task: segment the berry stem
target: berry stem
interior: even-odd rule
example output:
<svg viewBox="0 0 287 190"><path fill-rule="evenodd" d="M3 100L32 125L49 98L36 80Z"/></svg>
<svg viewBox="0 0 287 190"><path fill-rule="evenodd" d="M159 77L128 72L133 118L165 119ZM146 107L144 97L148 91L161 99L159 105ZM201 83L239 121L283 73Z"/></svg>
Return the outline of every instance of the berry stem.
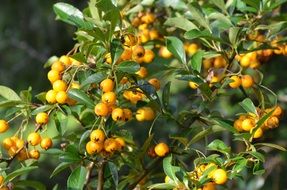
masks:
<svg viewBox="0 0 287 190"><path fill-rule="evenodd" d="M104 171L106 162L107 161L103 160L99 163L98 172L98 179L97 190L103 190L104 188Z"/></svg>

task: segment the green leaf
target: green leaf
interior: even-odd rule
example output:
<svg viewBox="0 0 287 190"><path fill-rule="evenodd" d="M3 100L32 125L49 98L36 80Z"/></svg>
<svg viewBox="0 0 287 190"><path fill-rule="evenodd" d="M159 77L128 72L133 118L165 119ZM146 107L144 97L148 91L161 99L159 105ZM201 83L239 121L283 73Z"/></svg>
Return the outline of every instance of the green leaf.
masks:
<svg viewBox="0 0 287 190"><path fill-rule="evenodd" d="M265 146L277 149L285 152L286 150L287 152L286 148L283 147L279 145L271 143L257 143L253 145L256 146L261 146L261 147Z"/></svg>
<svg viewBox="0 0 287 190"><path fill-rule="evenodd" d="M253 169L253 174L256 175L263 175L265 172L265 170L262 162L255 162Z"/></svg>
<svg viewBox="0 0 287 190"><path fill-rule="evenodd" d="M49 58L44 65L44 69L45 68L51 67L52 64L59 59L57 56L53 56Z"/></svg>
<svg viewBox="0 0 287 190"><path fill-rule="evenodd" d="M78 147L79 152L81 152L83 150L82 146L86 140L86 138L87 140L91 132L91 130L88 130L86 131L82 134L79 142ZM84 150L85 152L85 149Z"/></svg>
<svg viewBox="0 0 287 190"><path fill-rule="evenodd" d="M205 17L200 6L199 7L198 3L190 3L188 6L189 9L191 13L191 16L192 20L196 21L198 24L205 28L209 30L210 29L209 24L207 19L205 19Z"/></svg>
<svg viewBox="0 0 287 190"><path fill-rule="evenodd" d="M133 61L124 61L126 62L122 62L117 66L117 70L125 73L133 74L139 70L140 69L140 65L137 63Z"/></svg>
<svg viewBox="0 0 287 190"><path fill-rule="evenodd" d="M217 139L213 141L207 146L208 151L209 150L218 151L225 154L229 154L231 150L231 148L227 146L224 142L218 139Z"/></svg>
<svg viewBox="0 0 287 190"><path fill-rule="evenodd" d="M1 96L6 99L9 100L21 101L21 99L17 94L16 92L9 88L5 86L1 86L0 84L0 96Z"/></svg>
<svg viewBox="0 0 287 190"><path fill-rule="evenodd" d="M81 90L77 89L70 89L68 92L69 97L70 97L75 100L78 101L78 102L83 104L92 109L94 108L94 104L93 100L91 100L87 94Z"/></svg>
<svg viewBox="0 0 287 190"><path fill-rule="evenodd" d="M94 83L98 83L100 82L107 77L107 76L106 72L97 72L93 74L86 78L81 84L82 87L86 86L86 85Z"/></svg>
<svg viewBox="0 0 287 190"><path fill-rule="evenodd" d="M239 103L242 108L248 113L252 113L257 115L256 107L254 105L251 99L249 98L244 99L242 102Z"/></svg>
<svg viewBox="0 0 287 190"><path fill-rule="evenodd" d="M37 108L31 112L32 115L36 115L36 114L41 112L45 112L53 108L55 106L51 105L45 105L41 106Z"/></svg>
<svg viewBox="0 0 287 190"><path fill-rule="evenodd" d="M176 176L176 172L180 171L180 169L181 168L177 167L171 165L172 161L172 155L170 155L166 157L163 160L163 169L165 174L171 179L177 183L179 181L177 177Z"/></svg>
<svg viewBox="0 0 287 190"><path fill-rule="evenodd" d="M224 0L210 0L211 4L212 2L213 4L224 12L226 13L225 3Z"/></svg>
<svg viewBox="0 0 287 190"><path fill-rule="evenodd" d="M26 190L28 186L29 187L30 187L36 190L46 190L46 188L44 184L38 181L28 180L20 180L13 184L15 189L23 187L25 187Z"/></svg>
<svg viewBox="0 0 287 190"><path fill-rule="evenodd" d="M240 173L242 170L246 169L246 166L248 162L248 160L242 157L239 159L234 160L235 165L233 166L232 171L233 171L230 176L231 178L235 176L236 176L236 174Z"/></svg>
<svg viewBox="0 0 287 190"><path fill-rule="evenodd" d="M67 186L69 190L76 190L76 189L78 190L83 189L83 188L85 184L87 172L88 172L86 168L82 166L79 167L74 170L73 171L70 175L67 182Z"/></svg>
<svg viewBox="0 0 287 190"><path fill-rule="evenodd" d="M115 39L111 42L111 46L110 53L111 51L112 64L115 64L117 62L121 55L123 51L123 49L121 41L119 39Z"/></svg>
<svg viewBox="0 0 287 190"><path fill-rule="evenodd" d="M166 189L164 190L172 189L176 188L176 184L164 183L157 183L159 184L154 184L149 186L148 189L151 189L149 190L154 189Z"/></svg>
<svg viewBox="0 0 287 190"><path fill-rule="evenodd" d="M74 25L80 28L87 29L92 29L93 27L94 26L90 23L84 20L84 18L83 14L80 10L69 4L60 2L55 4L54 3L53 9L57 16L57 19L62 20L62 21L72 25Z"/></svg>
<svg viewBox="0 0 287 190"><path fill-rule="evenodd" d="M187 19L181 16L179 17L168 18L165 22L164 25L170 26L182 29L182 30L187 31L194 29L198 29L198 27L193 23Z"/></svg>
<svg viewBox="0 0 287 190"><path fill-rule="evenodd" d="M241 0L244 2L248 5L252 7L257 10L259 10L261 2L260 4L260 0Z"/></svg>
<svg viewBox="0 0 287 190"><path fill-rule="evenodd" d="M166 45L168 50L179 60L184 64L186 64L186 56L183 44L181 40L176 37L171 36L167 36L169 37L166 37Z"/></svg>
<svg viewBox="0 0 287 190"><path fill-rule="evenodd" d="M50 178L54 177L55 176L67 168L72 164L70 163L63 162L59 164L54 170L50 176Z"/></svg>
<svg viewBox="0 0 287 190"><path fill-rule="evenodd" d="M212 40L226 44L229 44L223 40L222 39L212 35L209 31L205 30L202 31L195 29L192 30L188 31L184 34L184 38L191 40L198 38L204 38L202 39Z"/></svg>
<svg viewBox="0 0 287 190"><path fill-rule="evenodd" d="M17 106L18 106L24 103L25 102L20 101L10 100L4 100L6 101L1 101L0 104L0 108L12 107Z"/></svg>
<svg viewBox="0 0 287 190"><path fill-rule="evenodd" d="M154 135L153 134L151 135L147 138L146 139L142 147L141 148L140 152L138 156L139 159L143 159L147 152L153 139Z"/></svg>
<svg viewBox="0 0 287 190"><path fill-rule="evenodd" d="M238 39L240 32L241 28L239 27L234 27L230 28L228 33L229 37L229 40L233 46L234 47L236 48Z"/></svg>
<svg viewBox="0 0 287 190"><path fill-rule="evenodd" d="M227 122L229 121L225 121L221 119L215 119L217 118L213 119L216 123L217 124L221 127L228 130L229 131L233 133L236 133L237 132L235 128L229 123Z"/></svg>
<svg viewBox="0 0 287 190"><path fill-rule="evenodd" d="M170 81L164 86L163 90L162 97L163 106L166 111L168 111L170 108L169 107L170 91L171 82Z"/></svg>
<svg viewBox="0 0 287 190"><path fill-rule="evenodd" d="M113 163L112 162L108 162L108 166L112 176L112 178L116 187L118 187L119 179L118 170L117 166Z"/></svg>
<svg viewBox="0 0 287 190"><path fill-rule="evenodd" d="M7 175L4 180L4 183L11 181L15 178L21 175L28 173L33 170L37 169L39 167L37 166L30 166L28 167L23 167L19 169L15 170Z"/></svg>
<svg viewBox="0 0 287 190"><path fill-rule="evenodd" d="M197 71L199 74L201 71L202 61L204 53L204 51L200 50L198 51L194 54L193 55L191 58L190 63L192 69Z"/></svg>
<svg viewBox="0 0 287 190"><path fill-rule="evenodd" d="M261 153L254 151L248 151L243 153L248 154L254 157L255 159L256 157L259 161L264 162L265 162L264 154L263 156Z"/></svg>

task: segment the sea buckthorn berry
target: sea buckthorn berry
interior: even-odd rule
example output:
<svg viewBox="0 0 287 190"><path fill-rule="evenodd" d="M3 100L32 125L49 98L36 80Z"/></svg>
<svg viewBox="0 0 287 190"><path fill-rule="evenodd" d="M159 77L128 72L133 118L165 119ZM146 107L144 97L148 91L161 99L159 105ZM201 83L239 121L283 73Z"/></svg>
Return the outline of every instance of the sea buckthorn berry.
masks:
<svg viewBox="0 0 287 190"><path fill-rule="evenodd" d="M238 88L241 84L241 78L238 76L231 76L230 79L232 80L229 84L230 87L233 88Z"/></svg>
<svg viewBox="0 0 287 190"><path fill-rule="evenodd" d="M97 116L101 116L104 117L108 115L109 113L109 108L107 104L103 103L99 103L95 106L94 111Z"/></svg>
<svg viewBox="0 0 287 190"><path fill-rule="evenodd" d="M246 120L245 118L242 122L242 129L245 131L249 131L253 128L255 127L255 123L254 119L248 118Z"/></svg>
<svg viewBox="0 0 287 190"><path fill-rule="evenodd" d="M49 90L46 94L46 96L45 97L47 102L53 104L57 102L56 98L57 92L54 90Z"/></svg>
<svg viewBox="0 0 287 190"><path fill-rule="evenodd" d="M164 143L160 143L156 145L154 149L157 156L162 157L166 156L169 152L170 151L168 145Z"/></svg>
<svg viewBox="0 0 287 190"><path fill-rule="evenodd" d="M168 50L166 46L162 46L159 51L159 56L164 58L167 59L171 58L172 57L172 53Z"/></svg>
<svg viewBox="0 0 287 190"><path fill-rule="evenodd" d="M221 169L216 169L213 174L213 179L215 183L221 185L226 183L227 179L227 174L225 170Z"/></svg>
<svg viewBox="0 0 287 190"><path fill-rule="evenodd" d="M135 58L139 58L144 57L145 53L145 50L143 46L139 45L135 46L132 48L132 57Z"/></svg>
<svg viewBox="0 0 287 190"><path fill-rule="evenodd" d="M105 140L104 143L104 148L106 152L111 153L117 150L118 148L118 144L116 140L112 138L109 138Z"/></svg>
<svg viewBox="0 0 287 190"><path fill-rule="evenodd" d="M30 151L29 152L29 156L30 158L38 160L40 156L40 152L38 150L34 149Z"/></svg>
<svg viewBox="0 0 287 190"><path fill-rule="evenodd" d="M189 87L193 89L197 89L198 88L198 84L192 81L189 82Z"/></svg>
<svg viewBox="0 0 287 190"><path fill-rule="evenodd" d="M64 71L65 70L65 66L63 62L59 61L57 61L53 63L51 67L52 70L57 71L60 73Z"/></svg>
<svg viewBox="0 0 287 190"><path fill-rule="evenodd" d="M214 64L214 68L221 68L225 67L227 63L226 64L226 60L221 56L219 56L215 58L214 61L213 66Z"/></svg>
<svg viewBox="0 0 287 190"><path fill-rule="evenodd" d="M243 88L248 88L252 87L254 83L253 78L249 75L243 75L241 78L241 84Z"/></svg>
<svg viewBox="0 0 287 190"><path fill-rule="evenodd" d="M132 58L132 49L130 48L125 48L123 52L120 57L120 59L124 61L127 60L131 60Z"/></svg>
<svg viewBox="0 0 287 190"><path fill-rule="evenodd" d="M148 107L143 107L143 108L145 111L145 120L150 121L154 119L155 117L155 113L152 108Z"/></svg>
<svg viewBox="0 0 287 190"><path fill-rule="evenodd" d="M283 109L279 106L276 106L275 110L273 111L272 116L281 117L283 113Z"/></svg>
<svg viewBox="0 0 287 190"><path fill-rule="evenodd" d="M123 109L119 108L115 108L114 110L113 108L112 115L112 119L115 121L119 121L123 120L124 116L124 114Z"/></svg>
<svg viewBox="0 0 287 190"><path fill-rule="evenodd" d="M52 139L47 137L48 138L44 138L42 139L40 144L41 148L44 148L42 149L46 150L52 147L53 145Z"/></svg>
<svg viewBox="0 0 287 190"><path fill-rule="evenodd" d="M67 92L63 91L58 91L60 92L57 92L56 96L56 100L59 104L63 104L67 103L68 97Z"/></svg>
<svg viewBox="0 0 287 190"><path fill-rule="evenodd" d="M104 56L104 61L109 64L112 64L112 60L111 55L112 54L108 53Z"/></svg>
<svg viewBox="0 0 287 190"><path fill-rule="evenodd" d="M109 79L107 79L103 80L100 84L100 87L104 93L113 91L115 85L113 80Z"/></svg>
<svg viewBox="0 0 287 190"><path fill-rule="evenodd" d="M210 182L209 182L203 186L202 190L216 190L216 185L214 183Z"/></svg>
<svg viewBox="0 0 287 190"><path fill-rule="evenodd" d="M187 52L189 56L193 55L195 53L199 50L199 46L195 43L192 43L188 45L186 49Z"/></svg>
<svg viewBox="0 0 287 190"><path fill-rule="evenodd" d="M3 120L0 120L0 133L4 133L5 132L9 129L9 125L7 121Z"/></svg>
<svg viewBox="0 0 287 190"><path fill-rule="evenodd" d="M32 146L36 146L36 145L40 144L41 140L41 138L40 134L36 132L33 132L28 135L27 140Z"/></svg>
<svg viewBox="0 0 287 190"><path fill-rule="evenodd" d="M61 79L61 75L60 72L59 72L55 70L50 70L47 75L48 79L51 83L55 83L54 82Z"/></svg>
<svg viewBox="0 0 287 190"><path fill-rule="evenodd" d="M154 29L153 29L149 30L150 41L151 40L155 40L160 38L160 34L159 34L158 30Z"/></svg>
<svg viewBox="0 0 287 190"><path fill-rule="evenodd" d="M4 148L7 150L9 150L10 147L15 146L15 142L10 138L5 138L2 143Z"/></svg>
<svg viewBox="0 0 287 190"><path fill-rule="evenodd" d="M159 90L161 85L160 86L160 82L157 78L153 78L149 80L148 83L149 83L158 91Z"/></svg>
<svg viewBox="0 0 287 190"><path fill-rule="evenodd" d="M266 122L265 120L265 125L269 128L271 128L269 129L275 128L279 126L279 121L278 117L274 116L272 116L268 119L267 120Z"/></svg>
<svg viewBox="0 0 287 190"><path fill-rule="evenodd" d="M240 60L240 65L243 67L249 67L251 63L251 58L248 56L244 55Z"/></svg>
<svg viewBox="0 0 287 190"><path fill-rule="evenodd" d="M113 92L107 92L103 94L101 98L102 102L108 105L114 105L116 102L116 98L117 98L115 93Z"/></svg>
<svg viewBox="0 0 287 190"><path fill-rule="evenodd" d="M242 126L242 120L241 119L237 119L237 121L236 119L233 125L235 129L239 132L242 132L243 131Z"/></svg>
<svg viewBox="0 0 287 190"><path fill-rule="evenodd" d="M48 114L44 112L41 112L37 114L35 119L37 124L47 124L49 120L49 118Z"/></svg>
<svg viewBox="0 0 287 190"><path fill-rule="evenodd" d="M15 146L16 146L18 150L23 148L25 144L24 140L22 139L18 139L13 142L15 142Z"/></svg>
<svg viewBox="0 0 287 190"><path fill-rule="evenodd" d="M70 57L69 57L65 55L64 55L60 57L59 60L61 62L65 65L67 66L71 65L72 62L71 61Z"/></svg>
<svg viewBox="0 0 287 190"><path fill-rule="evenodd" d="M90 135L90 140L94 142L104 142L104 141L106 137L104 131L100 129L95 129L97 130L93 130Z"/></svg>
<svg viewBox="0 0 287 190"><path fill-rule="evenodd" d="M147 13L141 17L141 21L144 23L149 24L154 22L155 20L155 15L152 13Z"/></svg>
<svg viewBox="0 0 287 190"><path fill-rule="evenodd" d="M86 150L88 154L93 155L93 154L101 152L103 149L103 142L97 142L89 141L86 145Z"/></svg>
<svg viewBox="0 0 287 190"><path fill-rule="evenodd" d="M259 138L263 136L263 130L260 128L258 128L253 135L254 140L255 139Z"/></svg>
<svg viewBox="0 0 287 190"><path fill-rule="evenodd" d="M131 120L132 116L133 115L131 110L127 108L125 108L123 109L124 115L123 120L126 121L127 121Z"/></svg>
<svg viewBox="0 0 287 190"><path fill-rule="evenodd" d="M140 67L140 69L135 73L141 78L145 78L147 76L148 72L146 68L144 67Z"/></svg>
<svg viewBox="0 0 287 190"><path fill-rule="evenodd" d="M58 80L54 82L53 85L53 90L55 90L57 92L62 91L66 91L67 87L67 83L65 81L61 80Z"/></svg>
<svg viewBox="0 0 287 190"><path fill-rule="evenodd" d="M17 153L18 150L16 146L13 146L9 148L8 152L9 156L14 157Z"/></svg>
<svg viewBox="0 0 287 190"><path fill-rule="evenodd" d="M121 41L124 46L131 47L136 45L138 41L137 37L133 34L126 34L121 37Z"/></svg>
<svg viewBox="0 0 287 190"><path fill-rule="evenodd" d="M153 60L155 56L154 52L152 50L148 49L146 49L145 52L143 59L143 62L147 63L151 63Z"/></svg>
<svg viewBox="0 0 287 190"><path fill-rule="evenodd" d="M21 149L17 155L17 159L20 161L23 161L28 159L29 157L29 153L28 153L26 148L22 148L24 149Z"/></svg>
<svg viewBox="0 0 287 190"><path fill-rule="evenodd" d="M118 149L121 149L125 147L125 140L123 138L119 137L118 137L114 139L116 140L114 141L116 141L118 145Z"/></svg>

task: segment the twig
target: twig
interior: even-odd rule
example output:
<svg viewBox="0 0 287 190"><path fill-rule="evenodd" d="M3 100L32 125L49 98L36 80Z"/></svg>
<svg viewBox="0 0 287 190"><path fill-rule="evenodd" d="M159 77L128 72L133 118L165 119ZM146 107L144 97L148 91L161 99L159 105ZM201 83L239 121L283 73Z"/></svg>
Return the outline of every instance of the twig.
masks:
<svg viewBox="0 0 287 190"><path fill-rule="evenodd" d="M106 161L104 160L103 159L101 163L99 163L98 174L98 179L97 190L103 190L104 186L104 172Z"/></svg>

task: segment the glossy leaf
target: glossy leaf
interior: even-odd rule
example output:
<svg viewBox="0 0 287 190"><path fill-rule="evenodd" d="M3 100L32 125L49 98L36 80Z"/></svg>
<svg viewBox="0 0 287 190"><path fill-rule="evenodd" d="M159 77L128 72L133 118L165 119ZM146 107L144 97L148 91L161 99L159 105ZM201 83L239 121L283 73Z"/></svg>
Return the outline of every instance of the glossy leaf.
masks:
<svg viewBox="0 0 287 190"><path fill-rule="evenodd" d="M204 51L200 50L198 51L194 54L193 54L191 58L190 63L192 69L195 70L200 73L201 71L202 61L204 53Z"/></svg>
<svg viewBox="0 0 287 190"><path fill-rule="evenodd" d="M69 97L70 97L75 100L78 101L78 102L83 104L92 109L94 108L94 102L90 99L88 95L81 90L77 89L70 89L68 92Z"/></svg>
<svg viewBox="0 0 287 190"><path fill-rule="evenodd" d="M68 189L75 189L79 190L83 189L85 183L86 177L86 176L88 172L86 168L82 166L79 167L74 170L73 170L68 179L67 184Z"/></svg>
<svg viewBox="0 0 287 190"><path fill-rule="evenodd" d="M179 60L183 63L186 64L186 56L183 44L181 40L176 37L172 36L168 36L170 37L166 37L166 45L169 51Z"/></svg>
<svg viewBox="0 0 287 190"><path fill-rule="evenodd" d="M117 70L125 73L133 74L139 70L140 69L140 65L137 63L133 61L124 61L126 62L122 62L117 66Z"/></svg>
<svg viewBox="0 0 287 190"><path fill-rule="evenodd" d="M38 166L29 166L27 167L23 167L19 169L15 170L7 175L4 180L4 184L6 182L11 181L15 178L21 175L31 172L33 170L38 169Z"/></svg>
<svg viewBox="0 0 287 190"><path fill-rule="evenodd" d="M21 99L15 91L10 88L9 88L5 86L1 86L0 84L0 96L1 96L6 99L9 100L21 101Z"/></svg>
<svg viewBox="0 0 287 190"><path fill-rule="evenodd" d="M247 98L245 99L241 102L239 103L242 108L248 113L252 113L257 115L256 107L254 105L251 99Z"/></svg>

